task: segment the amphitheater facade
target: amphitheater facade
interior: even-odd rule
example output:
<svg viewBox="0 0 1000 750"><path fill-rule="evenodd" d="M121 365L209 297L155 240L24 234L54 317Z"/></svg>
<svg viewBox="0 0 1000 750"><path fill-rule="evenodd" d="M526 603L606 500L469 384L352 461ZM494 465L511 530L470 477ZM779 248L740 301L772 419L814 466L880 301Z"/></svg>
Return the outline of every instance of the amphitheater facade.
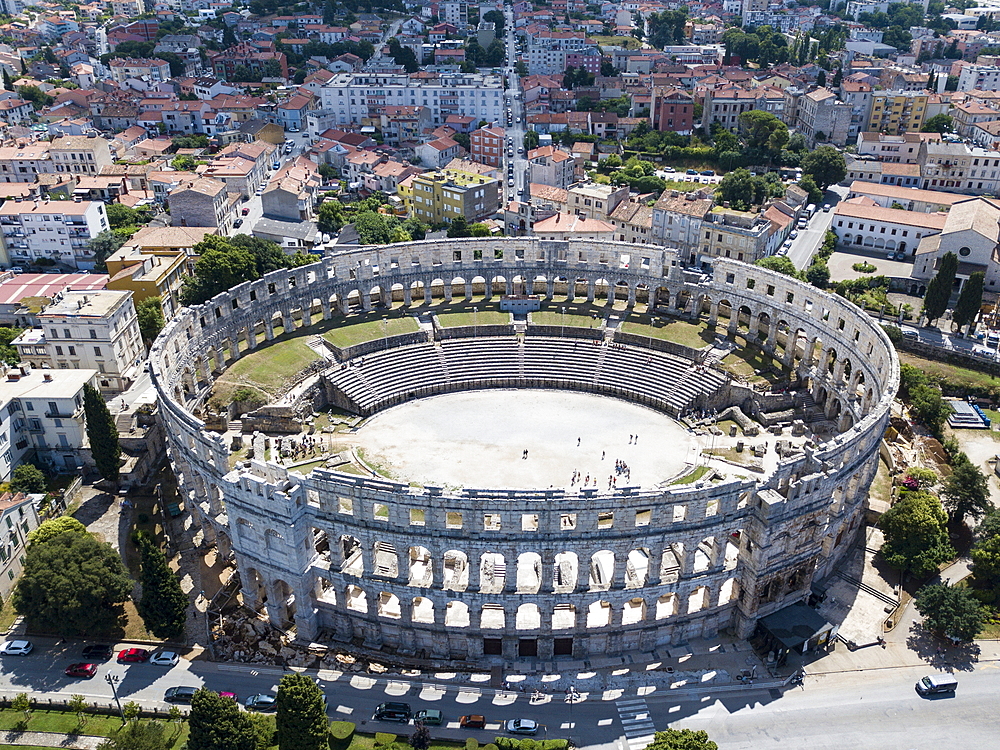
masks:
<svg viewBox="0 0 1000 750"><path fill-rule="evenodd" d="M881 328L851 303L765 269L720 258L711 276L686 271L673 250L606 242L545 242L532 237L417 242L352 250L302 268L277 271L180 312L153 344L151 367L169 440L169 455L188 509L223 555L235 555L246 605L265 608L275 626L294 627L299 639L337 642L407 658L444 661L593 656L648 650L727 630L748 638L759 618L807 597L814 578L825 576L848 547L861 519L899 376L895 351ZM603 490L475 488L449 490L317 469L305 476L261 457L233 463L222 435L205 429L206 401L214 381L232 362L274 337L276 324L288 332L345 311L376 309L391 299L471 298L474 287L490 297L520 293L652 306L668 315L713 322L720 334L746 337L799 377L832 429L827 440L806 443L761 475L733 474L721 482ZM599 393L644 404L677 417L694 410L741 404L751 411L762 397L703 360L696 350L641 336L555 326L530 326L517 336L511 326L477 326L441 334L417 333L388 337L339 352L310 374L315 383L300 396L308 410L333 404L365 415L421 396L480 388L555 388Z"/></svg>

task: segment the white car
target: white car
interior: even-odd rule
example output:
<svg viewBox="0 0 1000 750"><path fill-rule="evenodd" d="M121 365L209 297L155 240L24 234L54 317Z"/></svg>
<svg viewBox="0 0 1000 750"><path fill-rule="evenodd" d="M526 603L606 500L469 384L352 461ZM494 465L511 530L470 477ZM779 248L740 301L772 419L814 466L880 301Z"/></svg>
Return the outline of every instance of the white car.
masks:
<svg viewBox="0 0 1000 750"><path fill-rule="evenodd" d="M5 655L13 655L24 656L30 654L33 649L33 645L30 641L24 640L12 640L4 643L0 650L0 654Z"/></svg>
<svg viewBox="0 0 1000 750"><path fill-rule="evenodd" d="M165 651L161 651L156 653L149 659L149 663L155 665L160 666L173 667L179 662L179 655L175 652Z"/></svg>
<svg viewBox="0 0 1000 750"><path fill-rule="evenodd" d="M526 719L515 719L509 720L505 723L506 732L513 734L522 734L533 735L537 733L539 726L534 720Z"/></svg>

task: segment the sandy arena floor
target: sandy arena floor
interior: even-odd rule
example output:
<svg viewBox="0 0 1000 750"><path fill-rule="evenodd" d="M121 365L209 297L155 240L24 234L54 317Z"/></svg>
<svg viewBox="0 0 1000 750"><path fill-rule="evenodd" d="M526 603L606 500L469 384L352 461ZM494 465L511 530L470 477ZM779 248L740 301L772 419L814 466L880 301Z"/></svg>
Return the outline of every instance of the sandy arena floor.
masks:
<svg viewBox="0 0 1000 750"><path fill-rule="evenodd" d="M570 488L574 471L581 472L575 488L590 474L590 486L606 491L617 459L624 460L631 470L630 482L618 475L617 486L640 486L649 488L679 473L695 455L695 444L687 430L669 417L653 410L611 398L579 393L535 390L490 390L449 394L417 400L382 412L364 424L357 433L357 447L362 449L365 461L397 480L453 488ZM638 435L637 442L630 444L630 435Z"/></svg>

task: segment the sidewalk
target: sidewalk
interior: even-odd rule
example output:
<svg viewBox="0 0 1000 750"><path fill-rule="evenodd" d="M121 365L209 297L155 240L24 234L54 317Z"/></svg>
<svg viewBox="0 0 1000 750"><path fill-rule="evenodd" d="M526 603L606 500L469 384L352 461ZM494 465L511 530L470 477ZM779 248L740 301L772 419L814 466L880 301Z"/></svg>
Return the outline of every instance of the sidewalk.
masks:
<svg viewBox="0 0 1000 750"><path fill-rule="evenodd" d="M70 735L58 733L38 732L9 730L2 734L2 744L9 745L13 744L45 747L64 748L75 750L94 750L108 738L103 737L86 735Z"/></svg>

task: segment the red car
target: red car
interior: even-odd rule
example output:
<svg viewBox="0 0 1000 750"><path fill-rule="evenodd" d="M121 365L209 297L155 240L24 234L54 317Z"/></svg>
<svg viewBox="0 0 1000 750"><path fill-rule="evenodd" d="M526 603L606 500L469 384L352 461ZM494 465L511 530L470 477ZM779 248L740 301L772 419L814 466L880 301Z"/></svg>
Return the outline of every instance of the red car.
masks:
<svg viewBox="0 0 1000 750"><path fill-rule="evenodd" d="M248 215L250 211L250 207L243 207L242 210L242 215L244 216Z"/></svg>
<svg viewBox="0 0 1000 750"><path fill-rule="evenodd" d="M131 648L120 651L117 658L119 662L146 662L150 656L150 652L148 650L139 648Z"/></svg>
<svg viewBox="0 0 1000 750"><path fill-rule="evenodd" d="M66 676L75 677L92 678L96 673L98 669L98 665L93 663L75 663L66 668L65 672Z"/></svg>

